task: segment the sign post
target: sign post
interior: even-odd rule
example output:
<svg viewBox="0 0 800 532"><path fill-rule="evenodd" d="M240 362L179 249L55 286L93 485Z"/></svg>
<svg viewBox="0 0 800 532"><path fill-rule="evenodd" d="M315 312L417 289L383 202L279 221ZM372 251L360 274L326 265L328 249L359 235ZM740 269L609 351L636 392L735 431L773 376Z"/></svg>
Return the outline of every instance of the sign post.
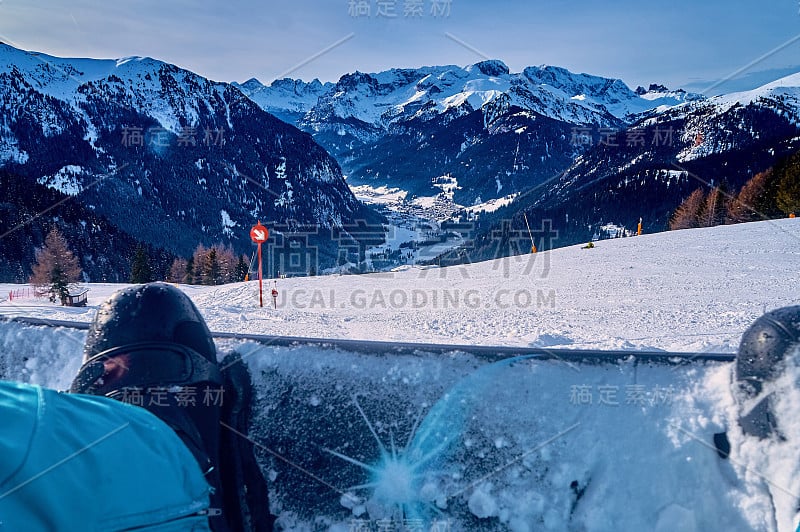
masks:
<svg viewBox="0 0 800 532"><path fill-rule="evenodd" d="M261 246L268 238L269 234L268 229L261 224L259 219L256 225L251 228L250 234L252 241L258 245L258 267L259 289L259 295L260 307L263 307L263 293L262 258L262 251Z"/></svg>

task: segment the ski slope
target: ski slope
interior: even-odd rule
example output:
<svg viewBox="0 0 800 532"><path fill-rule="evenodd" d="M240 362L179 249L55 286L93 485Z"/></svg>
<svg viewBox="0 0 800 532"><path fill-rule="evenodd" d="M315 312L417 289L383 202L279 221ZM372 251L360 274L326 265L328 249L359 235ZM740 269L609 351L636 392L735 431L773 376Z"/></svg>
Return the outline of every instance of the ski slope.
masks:
<svg viewBox="0 0 800 532"><path fill-rule="evenodd" d="M423 530L683 530L795 530L800 489L799 353L793 353L784 378L775 385L780 397L775 411L784 440L759 441L741 433L736 421L742 409L732 388L733 364L706 362L673 366L643 363L634 358L615 364L577 365L564 361L523 357L493 363L469 353L358 353L312 345L276 346L226 340L218 343L221 354L235 349L243 356L255 378L259 399L251 434L262 450L259 458L271 484L272 509L282 529L343 531L422 526ZM606 349L734 352L743 331L766 310L800 303L797 279L800 221L780 220L597 242L596 249L565 248L529 257L440 269L409 268L388 274L278 280L278 309L258 307L254 283L215 287L184 287L215 330L329 338ZM0 377L65 389L78 367L84 332L0 322ZM24 298L0 303L0 314L89 321L95 305L119 286L92 284L88 309L68 309ZM721 459L711 445L713 433L727 431L732 447L729 459ZM1 295L20 287L2 285Z"/></svg>
<svg viewBox="0 0 800 532"><path fill-rule="evenodd" d="M800 220L788 219L765 222L672 232L598 242L596 249L584 250L577 246L542 253L450 268L407 267L394 272L355 276L278 279L278 310L267 295L264 309L258 307L258 283L254 281L219 287L182 286L204 312L212 330L290 336L441 343L610 349L735 352L742 332L765 311L800 303L800 286L797 282L800 235ZM33 299L0 302L0 315L20 315L61 320L91 320L96 306L120 285L91 284L88 308L66 308ZM17 286L0 284L1 299ZM274 284L265 282L266 293Z"/></svg>

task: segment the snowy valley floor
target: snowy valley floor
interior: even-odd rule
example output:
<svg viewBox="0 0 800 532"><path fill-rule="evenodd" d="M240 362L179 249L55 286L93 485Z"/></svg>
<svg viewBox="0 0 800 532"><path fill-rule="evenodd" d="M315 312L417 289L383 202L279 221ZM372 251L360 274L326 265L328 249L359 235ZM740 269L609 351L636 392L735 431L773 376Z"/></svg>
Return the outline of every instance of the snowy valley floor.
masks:
<svg viewBox="0 0 800 532"><path fill-rule="evenodd" d="M736 422L742 408L732 387L733 363L695 363L678 366L649 365L632 359L619 364L579 365L522 358L491 364L466 353L389 355L347 352L315 346L278 347L227 341L219 343L220 352L239 351L255 377L259 402L251 435L262 446L261 463L271 482L272 508L285 530L411 530L683 530L796 530L800 497L800 353L793 354L784 378L776 386L780 399L775 410L784 439L759 440L743 435ZM572 247L534 255L446 269L409 268L388 274L278 280L278 309L257 307L256 283L214 287L182 287L201 308L212 330L312 337L446 343L608 349L734 352L745 329L765 311L800 303L800 220L782 220L603 241L590 251ZM0 322L0 377L65 388L78 367L84 332ZM94 285L86 309L64 308L25 298L0 303L0 314L63 320L91 321L96 306L120 285ZM732 445L730 459L722 460L711 445L713 433L727 431ZM2 296L21 286L0 285Z"/></svg>

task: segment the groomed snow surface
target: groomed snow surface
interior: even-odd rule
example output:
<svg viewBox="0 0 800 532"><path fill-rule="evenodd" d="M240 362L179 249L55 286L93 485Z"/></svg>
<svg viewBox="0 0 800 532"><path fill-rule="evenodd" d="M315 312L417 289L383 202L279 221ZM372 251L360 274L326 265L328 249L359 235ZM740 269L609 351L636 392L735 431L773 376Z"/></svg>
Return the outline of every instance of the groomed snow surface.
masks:
<svg viewBox="0 0 800 532"><path fill-rule="evenodd" d="M776 414L783 437L760 441L742 434L736 421L743 410L733 386L733 363L694 363L676 366L650 365L630 360L615 364L591 365L521 358L492 364L473 355L352 353L318 346L278 347L228 341L218 344L221 355L233 350L242 354L257 382L258 402L251 435L262 447L259 458L271 485L271 506L284 530L308 530L412 530L766 530L795 531L800 493L800 354L791 354L784 377L775 384L778 395ZM394 273L278 280L278 309L257 307L256 282L220 287L183 287L202 310L213 330L303 336L450 343L611 349L734 352L745 329L765 311L800 303L797 277L800 249L800 221L781 220L601 241L595 249L566 248L532 256L443 269L408 268ZM0 377L64 389L77 371L84 334L73 330L37 328L3 321L0 325ZM97 303L120 286L92 285L87 309L63 308L25 297L0 303L1 314L90 321ZM713 450L712 434L727 430L732 454L725 461ZM2 285L0 295L24 287Z"/></svg>
<svg viewBox="0 0 800 532"><path fill-rule="evenodd" d="M783 220L665 233L597 242L593 250L573 246L548 252L448 268L406 266L394 272L356 276L327 276L278 280L278 310L273 310L271 298L265 296L265 308L258 308L258 283L254 281L217 287L182 286L203 311L212 330L274 335L442 343L647 350L735 352L742 332L765 311L800 303L800 286L797 282L800 251L800 220ZM0 302L0 313L63 320L92 321L95 307L121 285L92 284L87 308L67 308L30 298ZM0 299L7 298L9 291L23 287L0 284ZM274 284L265 280L265 294Z"/></svg>

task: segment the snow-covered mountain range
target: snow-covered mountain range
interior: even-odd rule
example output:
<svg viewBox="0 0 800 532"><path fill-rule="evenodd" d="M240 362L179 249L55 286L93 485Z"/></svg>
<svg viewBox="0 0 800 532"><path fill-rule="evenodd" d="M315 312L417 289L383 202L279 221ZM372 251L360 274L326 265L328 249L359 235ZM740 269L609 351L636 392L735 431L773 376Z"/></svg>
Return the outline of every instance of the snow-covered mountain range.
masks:
<svg viewBox="0 0 800 532"><path fill-rule="evenodd" d="M412 194L427 195L433 193L432 180L443 175L455 175L462 185L455 197L467 206L523 190L564 169L583 149L572 142L574 126L620 129L646 111L668 108L701 97L681 91L669 91L660 86L633 91L620 80L570 72L562 68L550 66L530 67L519 73L511 73L503 61L489 60L465 67L453 65L391 70L373 74L357 72L342 76L336 84L307 83L297 80L277 80L267 87L252 79L239 87L261 107L309 132L339 160L352 183L399 187ZM501 120L509 114L512 120Z"/></svg>
<svg viewBox="0 0 800 532"><path fill-rule="evenodd" d="M322 233L361 220L381 220L355 198L343 180L339 164L308 135L266 113L232 85L212 81L176 66L149 58L128 58L116 60L61 59L0 44L0 170L12 179L25 180L34 196L40 186L77 198L77 202L149 246L185 256L199 243L228 242L239 251L250 252L247 228L258 218L274 225L304 224L318 228ZM11 198L13 207L3 221L11 228L24 219L30 197ZM12 260L29 260L40 235L18 231L18 238L31 240L23 257L8 257ZM89 256L103 255L102 250L87 250Z"/></svg>
<svg viewBox="0 0 800 532"><path fill-rule="evenodd" d="M631 231L635 230L640 219L644 219L644 230L648 232L665 230L670 216L678 204L697 188L708 190L719 185L734 195L752 176L769 168L782 159L800 150L800 74L775 81L755 90L686 102L666 109L653 111L609 138L609 142L599 142L581 154L562 172L544 186L530 189L517 197L512 205L496 212L477 229L478 241L472 254L473 260L497 256L498 232L508 234L502 227L524 228L523 213L531 220L551 220L558 235L558 246L589 240L598 234L604 224L612 223Z"/></svg>
<svg viewBox="0 0 800 532"><path fill-rule="evenodd" d="M336 84L284 79L265 86L253 78L239 87L263 108L277 114L304 114L296 123L318 131L333 122L353 120L380 130L387 130L394 124L416 117L432 117L454 108L464 108L467 103L471 110L478 110L501 94L509 95L508 103L554 119L575 124L606 126L616 125L649 110L674 106L684 101L700 99L699 95L678 91L655 90L634 92L620 80L570 72L562 68L550 66L529 67L520 73L511 73L505 64L497 60L488 60L464 68L453 65L412 69L397 69L371 74L357 72L343 76Z"/></svg>
<svg viewBox="0 0 800 532"><path fill-rule="evenodd" d="M244 227L256 217L287 227L305 227L311 238L319 237L329 262L338 262L339 227L380 227L382 219L353 196L341 174L367 198L387 189L410 205L438 205L457 217L498 209L474 228L480 242L494 246L502 220L520 223L523 212L533 219L551 219L565 245L590 238L606 223L629 229L644 215L651 231L664 228L668 215L692 189L725 181L732 189L798 147L800 75L789 76L752 91L708 98L655 84L633 90L620 80L576 73L553 66L530 67L514 74L499 60L484 61L467 67L441 66L346 74L335 83L283 79L266 86L253 78L241 84L218 83L150 57L114 60L62 59L0 45L0 172L24 181L38 199L12 208L6 222L10 228L50 192L80 198L80 205L138 241L184 257L199 242L227 241L239 249L249 248ZM40 231L18 231L18 247L41 240ZM95 255L87 242L86 256Z"/></svg>
<svg viewBox="0 0 800 532"><path fill-rule="evenodd" d="M686 123L682 133L682 139L687 144L677 156L679 162L685 162L732 150L741 145L742 137L756 139L761 136L764 124L731 121L730 125L721 123L727 117L735 116L745 108L757 113L763 111L796 126L800 124L800 72L777 80L753 90L717 96L666 109L643 121L638 125L646 127L684 119Z"/></svg>
<svg viewBox="0 0 800 532"><path fill-rule="evenodd" d="M650 230L663 230L670 212L695 188L724 182L736 190L748 178L798 147L800 75L789 76L748 92L708 97L654 84L633 90L620 80L575 73L553 66L530 67L513 74L501 61L486 61L465 67L451 66L397 69L371 74L357 72L343 76L335 85L284 79L265 86L251 79L242 90L259 104L304 129L338 158L351 184L403 192L409 203L443 195L437 187L443 176L452 184L445 200L478 211L484 203L516 196L511 205L497 212L495 218L522 223L521 212L553 220L566 244L591 238L603 224L611 223L634 230L640 216L647 218ZM498 226L490 221L476 230L495 245Z"/></svg>
<svg viewBox="0 0 800 532"><path fill-rule="evenodd" d="M435 195L433 180L444 175L454 176L460 182L455 199L466 206L518 193L541 183L569 167L605 131L620 131L643 118L689 103L705 101L702 96L657 85L633 90L620 80L576 73L554 66L529 67L515 74L500 60L488 60L463 68L454 65L391 70L372 74L357 72L343 76L336 84L283 79L266 86L252 79L239 87L261 107L309 132L339 160L351 183L402 188L412 195Z"/></svg>
<svg viewBox="0 0 800 532"><path fill-rule="evenodd" d="M254 77L241 84L231 83L236 86L263 109L289 123L297 124L309 110L315 106L319 98L334 85L329 82L324 84L317 80L307 83L303 81L286 78L272 82L269 86L265 86Z"/></svg>

